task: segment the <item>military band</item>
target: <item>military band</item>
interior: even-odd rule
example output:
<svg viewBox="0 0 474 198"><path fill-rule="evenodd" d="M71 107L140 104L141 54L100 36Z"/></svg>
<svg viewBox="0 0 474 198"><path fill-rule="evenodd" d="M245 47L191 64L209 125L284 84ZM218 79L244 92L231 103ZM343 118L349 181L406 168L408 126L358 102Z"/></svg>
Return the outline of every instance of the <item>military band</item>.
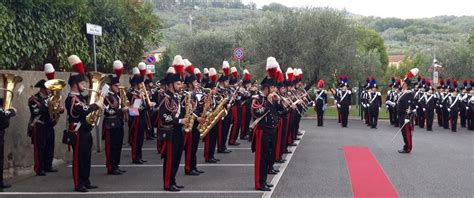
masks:
<svg viewBox="0 0 474 198"><path fill-rule="evenodd" d="M269 191L274 186L267 181L268 174L277 174L280 170L273 164L286 162L284 154L291 153L289 148L296 145L302 134L299 128L301 119L310 106L315 108L317 127L324 127L324 114L328 108L328 99L333 97L341 126L348 127L349 116L352 103L352 91L349 87L348 75L340 75L337 88L325 90L325 81L321 79L314 86L311 97L306 90L301 69L288 67L284 74L275 58L269 57L266 64L266 75L259 85L252 83L252 74L245 68L240 76L237 68L224 61L220 73L214 68L204 68L203 73L188 60L177 54L163 79L155 84L152 74L143 62L133 69L129 80L130 89L121 85L120 78L125 70L122 62L117 60L113 64L114 75L107 76L97 72L88 72L90 88L86 88L86 74L82 61L74 54L67 59L76 73L69 78L70 92L65 101L65 110L61 105L59 93L66 83L54 78L54 67L50 64L45 64L45 71L48 81L42 79L33 86L40 90L28 100L30 112L29 134L34 148L34 172L39 176L43 176L48 172L56 172L52 165L55 135L54 127L57 123L60 115L66 110L67 128L63 135L63 142L73 149L72 173L75 191L84 192L98 187L91 183L90 176L92 144L91 130L101 121L102 138L105 144L106 170L109 175L123 175L126 171L120 168L122 147L127 126L129 132L128 139L131 149L132 164L145 164L142 152L144 140L156 140L158 152L163 160L163 190L175 192L184 188L176 179L182 156L184 156L184 175L197 176L205 172L198 169L197 156L199 141L203 141L205 163L218 163L216 155L232 153L226 146L240 146L239 139L251 141L251 150L255 153L254 186L256 190ZM440 80L437 87L428 79L418 77L412 90L411 78L417 75L418 70L410 70L403 80L391 78L385 101L391 125L400 129L404 143L400 153L411 153L413 148L412 134L416 125L432 132L436 112L438 125L456 133L458 123L469 130L474 130L474 81L465 80L460 88L456 80ZM382 95L374 77L369 77L359 96L362 109L362 118L369 127L377 129L382 103ZM0 109L0 165L3 166L3 137L10 118L16 115L16 109L3 103ZM6 188L10 186L0 176L0 188ZM89 93L88 98L82 94L86 89Z"/></svg>

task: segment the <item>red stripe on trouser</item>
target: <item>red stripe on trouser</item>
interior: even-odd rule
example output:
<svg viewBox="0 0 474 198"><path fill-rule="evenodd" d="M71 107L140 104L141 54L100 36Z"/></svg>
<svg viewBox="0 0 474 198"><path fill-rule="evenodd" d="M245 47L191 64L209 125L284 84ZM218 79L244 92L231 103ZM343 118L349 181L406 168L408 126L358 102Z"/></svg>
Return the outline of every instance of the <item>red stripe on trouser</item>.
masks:
<svg viewBox="0 0 474 198"><path fill-rule="evenodd" d="M232 127L231 138L229 139L229 143L232 144L234 144L236 139L237 139L238 129L239 129L238 122L238 111L237 106L233 106L235 107L232 107L232 123L233 123Z"/></svg>
<svg viewBox="0 0 474 198"><path fill-rule="evenodd" d="M34 172L38 174L41 170L42 169L41 164L39 158L39 150L37 137L38 137L36 124L33 126L32 133L34 144Z"/></svg>
<svg viewBox="0 0 474 198"><path fill-rule="evenodd" d="M191 170L191 161L192 141L192 132L189 132L185 134L186 136L185 140L186 150L185 167L185 173L189 173Z"/></svg>
<svg viewBox="0 0 474 198"><path fill-rule="evenodd" d="M411 151L412 147L411 132L410 134L411 130L411 126L407 126L405 130L407 139L407 150L410 151Z"/></svg>
<svg viewBox="0 0 474 198"><path fill-rule="evenodd" d="M171 187L171 183L172 165L172 144L171 140L167 140L165 144L167 145L167 146L166 150L167 148L166 164L165 174L164 185L165 188L169 188Z"/></svg>
<svg viewBox="0 0 474 198"><path fill-rule="evenodd" d="M282 134L283 121L281 118L278 124L277 139L276 143L275 147L276 145L275 154L275 161L280 161L280 153Z"/></svg>
<svg viewBox="0 0 474 198"><path fill-rule="evenodd" d="M105 144L106 162L106 167L108 172L112 172L113 171L111 155L111 143L110 130L105 127L103 127L103 131L105 135Z"/></svg>
<svg viewBox="0 0 474 198"><path fill-rule="evenodd" d="M243 104L241 109L242 113L242 117L240 129L241 130L240 133L240 137L243 138L247 135L246 126L245 127L247 119L246 116L246 106L244 105Z"/></svg>
<svg viewBox="0 0 474 198"><path fill-rule="evenodd" d="M218 151L222 151L222 134L223 136L222 132L223 134L222 127L223 122L224 121L220 120L218 122L218 142L217 140L218 146Z"/></svg>
<svg viewBox="0 0 474 198"><path fill-rule="evenodd" d="M210 155L209 157L210 143L210 138L208 133L204 139L205 144L204 147L204 158L206 161L209 160L211 159L209 159Z"/></svg>
<svg viewBox="0 0 474 198"><path fill-rule="evenodd" d="M255 187L257 188L261 188L260 179L260 173L261 155L261 136L262 132L258 127L257 130L254 131L255 135L254 136L254 141L256 141L255 148L256 146L255 157Z"/></svg>
<svg viewBox="0 0 474 198"><path fill-rule="evenodd" d="M77 133L76 144L75 143L73 162L73 177L75 188L79 188L80 179L79 166L79 159L80 139L80 135L81 134Z"/></svg>
<svg viewBox="0 0 474 198"><path fill-rule="evenodd" d="M132 160L135 161L139 159L137 159L137 155L136 153L137 149L138 131L138 124L139 118L134 118L132 126L132 128L130 129L132 137L131 142L132 140L132 146L131 150L132 154Z"/></svg>

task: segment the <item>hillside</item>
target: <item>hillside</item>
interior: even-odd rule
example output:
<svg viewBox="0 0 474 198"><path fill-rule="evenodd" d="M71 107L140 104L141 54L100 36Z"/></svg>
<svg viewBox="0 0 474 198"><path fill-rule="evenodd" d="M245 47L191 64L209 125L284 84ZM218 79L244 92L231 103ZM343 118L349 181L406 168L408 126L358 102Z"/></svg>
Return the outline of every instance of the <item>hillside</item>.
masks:
<svg viewBox="0 0 474 198"><path fill-rule="evenodd" d="M354 20L355 24L361 24L369 27L379 32L384 39L389 54L395 54L412 53L420 51L429 51L434 47L438 47L446 45L464 44L469 36L469 31L474 25L474 16L465 16L461 17L449 16L440 16L432 18L416 19L381 18L360 16L348 13L348 17ZM232 34L240 27L248 23L254 18L263 16L268 11L244 9L235 9L204 7L196 7L185 6L168 10L156 10L157 15L164 21L164 28L162 31L165 36L164 45L175 45L182 39L186 39L190 34L189 16L191 15L193 19L193 33L204 31L223 31Z"/></svg>

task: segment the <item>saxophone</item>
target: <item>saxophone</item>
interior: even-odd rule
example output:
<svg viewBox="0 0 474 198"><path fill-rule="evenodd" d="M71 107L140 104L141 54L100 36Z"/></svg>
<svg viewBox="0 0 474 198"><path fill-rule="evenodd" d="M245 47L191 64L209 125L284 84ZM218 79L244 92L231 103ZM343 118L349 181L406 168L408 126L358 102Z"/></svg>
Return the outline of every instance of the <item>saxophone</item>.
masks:
<svg viewBox="0 0 474 198"><path fill-rule="evenodd" d="M225 114L226 112L226 105L229 101L229 98L222 98L217 107L205 117L205 119L198 127L198 129L200 133L200 138L203 139L217 123Z"/></svg>
<svg viewBox="0 0 474 198"><path fill-rule="evenodd" d="M192 92L187 92L185 97L186 97L185 101L186 106L185 109L185 117L187 120L187 121L184 126L184 131L187 133L191 132L193 127L195 118L193 115L193 111L192 96Z"/></svg>
<svg viewBox="0 0 474 198"><path fill-rule="evenodd" d="M121 106L122 108L127 107L131 104L130 103L127 97L125 87L123 86L119 86L119 95L121 102L122 106ZM127 111L126 110L123 114L124 121L127 122L128 122L129 118L129 115Z"/></svg>

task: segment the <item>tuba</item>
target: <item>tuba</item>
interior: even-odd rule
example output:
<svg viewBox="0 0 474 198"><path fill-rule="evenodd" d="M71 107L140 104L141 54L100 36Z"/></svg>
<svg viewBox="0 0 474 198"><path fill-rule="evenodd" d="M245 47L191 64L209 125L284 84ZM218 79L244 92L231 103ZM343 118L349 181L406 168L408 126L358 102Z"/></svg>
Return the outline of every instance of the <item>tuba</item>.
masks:
<svg viewBox="0 0 474 198"><path fill-rule="evenodd" d="M23 79L19 76L12 74L8 73L4 73L3 75L2 73L3 79L3 88L0 88L0 90L4 90L4 95L3 108L6 109L10 109L12 106L12 101L14 94L13 89L14 89L16 84L22 82Z"/></svg>
<svg viewBox="0 0 474 198"><path fill-rule="evenodd" d="M130 103L126 94L126 90L124 89L127 89L123 86L119 86L119 95L121 102L122 106L121 106L122 108L126 107L130 105ZM129 115L127 111L123 113L124 121L127 122L129 118Z"/></svg>
<svg viewBox="0 0 474 198"><path fill-rule="evenodd" d="M89 93L89 102L88 100L89 105L97 103L103 103L104 99L104 96L108 94L106 93L102 93L104 92L103 88L105 84L106 76L105 74L98 72L90 72L86 74L89 79L90 86ZM93 127L97 125L100 117L104 111L101 109L89 113L86 117L86 121Z"/></svg>
<svg viewBox="0 0 474 198"><path fill-rule="evenodd" d="M60 117L60 109L61 91L66 85L66 81L59 79L54 79L46 81L45 86L48 89L52 92L52 94L48 99L47 101L49 114L50 117L53 121L53 123L57 123Z"/></svg>
<svg viewBox="0 0 474 198"><path fill-rule="evenodd" d="M217 107L212 112L208 112L203 122L199 124L198 129L200 134L200 138L203 139L217 123L223 116L225 116L226 109L226 105L229 101L229 98L222 98ZM208 97L213 97L210 95L208 95Z"/></svg>
<svg viewBox="0 0 474 198"><path fill-rule="evenodd" d="M187 133L191 132L194 124L195 117L193 114L192 94L192 92L187 92L185 98L186 96L185 105L186 103L185 112L185 118L187 118L187 121L184 126L184 131Z"/></svg>

